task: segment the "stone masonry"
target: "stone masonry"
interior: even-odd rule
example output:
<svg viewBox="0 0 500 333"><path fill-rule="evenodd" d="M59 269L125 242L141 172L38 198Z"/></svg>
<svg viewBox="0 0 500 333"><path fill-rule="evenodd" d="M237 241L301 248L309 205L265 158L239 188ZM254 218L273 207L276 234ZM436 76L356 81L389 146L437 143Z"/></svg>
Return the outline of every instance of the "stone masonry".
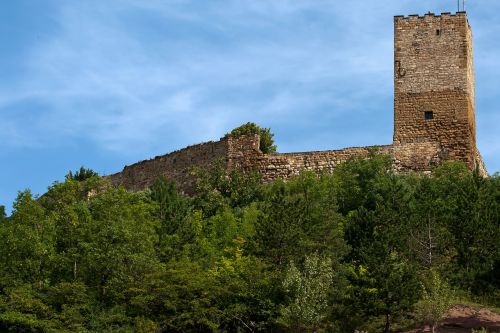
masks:
<svg viewBox="0 0 500 333"><path fill-rule="evenodd" d="M194 193L194 181L191 171L194 167L207 168L217 161L223 161L229 170L237 169L246 172L254 170L260 173L265 183L281 178L286 179L299 174L301 170L312 170L316 172L332 172L337 165L355 156L364 157L375 152L392 156L394 169L399 172L429 172L435 166L446 160L463 161L471 170L476 169L483 175L488 175L476 145L474 77L471 30L465 12L457 12L456 14L444 13L437 15L430 13L425 15L395 16L394 24L394 136L392 145L350 148L326 151L278 154L263 154L259 148L259 136L226 137L216 142L208 142L192 146L125 167L124 171L108 176L113 185L122 185L129 190L136 191L145 189L152 184L157 177L164 176L175 181L185 194Z"/></svg>
<svg viewBox="0 0 500 333"><path fill-rule="evenodd" d="M394 130L394 145L423 142L439 142L444 159L464 161L471 169L476 166L475 155L476 149L474 83L472 47L472 34L465 12L458 12L455 16L444 12L440 17L429 13L423 17L415 16L406 17L396 16L394 22L395 47L394 52L395 63L394 80L395 93Z"/></svg>

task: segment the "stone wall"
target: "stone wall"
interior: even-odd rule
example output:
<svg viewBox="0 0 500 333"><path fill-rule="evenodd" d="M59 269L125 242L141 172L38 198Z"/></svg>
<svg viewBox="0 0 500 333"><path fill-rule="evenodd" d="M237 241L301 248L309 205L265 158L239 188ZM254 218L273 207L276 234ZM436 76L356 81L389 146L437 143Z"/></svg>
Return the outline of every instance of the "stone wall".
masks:
<svg viewBox="0 0 500 333"><path fill-rule="evenodd" d="M116 186L120 185L124 186L127 190L134 191L144 190L150 186L159 176L163 176L176 182L178 186L184 193L189 194L194 193L195 185L194 179L190 174L194 166L195 167L207 168L215 162L222 159L227 159L228 153L228 139L223 139L216 142L209 142L191 146L162 156L158 156L152 159L139 162L129 166L125 166L121 172L108 176L112 184Z"/></svg>
<svg viewBox="0 0 500 333"><path fill-rule="evenodd" d="M338 164L346 161L350 158L356 156L367 156L373 152L391 154L392 146L381 146L350 148L339 150L313 152L278 154L264 154L260 151L259 142L259 136L250 136L228 137L216 142L209 142L191 146L175 152L148 160L142 161L124 168L121 172L108 176L112 184L116 186L121 185L131 191L138 191L148 188L158 177L163 176L176 182L181 191L187 194L193 194L195 187L195 180L191 173L193 167L209 168L215 161L223 161L229 170L237 169L245 172L256 171L262 174L263 181L268 182L281 178L286 179L299 174L301 170L306 170L332 172Z"/></svg>
<svg viewBox="0 0 500 333"><path fill-rule="evenodd" d="M157 177L164 176L175 181L184 193L189 194L194 192L195 180L191 174L192 167L208 168L216 161L223 161L229 170L240 170L244 172L256 171L260 173L264 182L270 182L279 178L286 179L297 175L303 170L310 170L318 173L323 172L332 173L338 165L354 157L367 157L373 154L386 154L392 157L394 170L398 172L416 171L425 172L442 161L441 147L435 143L412 143L397 145L391 145L345 148L347 149L310 152L275 154L263 154L259 147L259 137L255 135L223 138L219 141L205 143L185 148L176 152L144 161L125 167L122 172L109 176L113 185L122 185L129 190L136 191L145 189L151 185Z"/></svg>
<svg viewBox="0 0 500 333"><path fill-rule="evenodd" d="M229 168L246 171L255 170L261 173L264 181L269 182L278 178L287 179L297 175L303 170L332 173L338 165L354 157L367 157L373 154L383 154L391 156L393 161L393 169L398 172L406 172L411 171L424 172L429 171L435 166L441 163L444 158L442 148L438 142L420 142L392 145L385 145L347 148L339 150L275 154L264 154L258 149L259 139L257 135L254 137L232 138L232 145L237 149L242 149L247 153L230 154L228 160Z"/></svg>
<svg viewBox="0 0 500 333"><path fill-rule="evenodd" d="M368 156L372 153L392 154L392 145L383 146L361 147L349 148L338 150L275 154L263 154L259 149L259 136L244 136L231 139L232 145L236 148L234 151L239 152L242 148L246 153L229 154L228 165L229 169L235 169L242 170L247 172L253 170L257 171L262 175L263 181L268 182L275 180L279 178L286 179L297 175L303 170L309 170L317 172L332 172L338 164L342 163L355 156Z"/></svg>
<svg viewBox="0 0 500 333"><path fill-rule="evenodd" d="M415 15L407 17L396 16L394 20L394 57L395 61L394 74L395 100L394 145L411 143L434 142L441 144L442 158L449 160L461 160L473 169L476 165L474 78L472 52L472 34L465 13L460 12L455 15L444 13L439 16L428 14L422 17ZM425 119L425 112L432 112L434 119Z"/></svg>
<svg viewBox="0 0 500 333"><path fill-rule="evenodd" d="M431 171L436 166L445 160L445 154L442 149L441 145L437 142L413 142L409 143L392 145L391 151L391 155L393 159L393 169L397 172L407 172L411 171L427 173Z"/></svg>

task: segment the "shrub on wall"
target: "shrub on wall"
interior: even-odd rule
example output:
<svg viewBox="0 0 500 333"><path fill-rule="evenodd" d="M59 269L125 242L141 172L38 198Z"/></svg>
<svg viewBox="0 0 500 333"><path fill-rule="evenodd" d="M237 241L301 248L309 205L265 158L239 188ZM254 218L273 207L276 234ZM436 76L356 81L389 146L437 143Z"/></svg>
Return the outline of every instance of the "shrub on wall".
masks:
<svg viewBox="0 0 500 333"><path fill-rule="evenodd" d="M263 128L252 122L247 123L242 125L234 129L229 133L224 136L226 137L230 135L236 136L247 135L253 135L257 134L260 138L260 150L265 154L269 153L273 153L277 152L277 148L274 142L273 138L274 134L271 132L270 128Z"/></svg>

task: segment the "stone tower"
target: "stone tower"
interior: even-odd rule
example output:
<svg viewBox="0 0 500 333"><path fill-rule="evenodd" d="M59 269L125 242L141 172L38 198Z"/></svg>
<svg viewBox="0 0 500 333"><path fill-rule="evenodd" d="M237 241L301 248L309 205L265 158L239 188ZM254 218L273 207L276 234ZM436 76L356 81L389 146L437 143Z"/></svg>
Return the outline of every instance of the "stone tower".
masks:
<svg viewBox="0 0 500 333"><path fill-rule="evenodd" d="M394 129L394 146L401 146L406 144L435 143L439 146L440 158L444 160L456 160L463 161L472 169L481 162L476 146L475 103L475 91L472 44L472 35L465 11L456 14L444 13L437 15L430 13L424 16L412 15L408 17L398 16L394 17L394 86L395 90Z"/></svg>

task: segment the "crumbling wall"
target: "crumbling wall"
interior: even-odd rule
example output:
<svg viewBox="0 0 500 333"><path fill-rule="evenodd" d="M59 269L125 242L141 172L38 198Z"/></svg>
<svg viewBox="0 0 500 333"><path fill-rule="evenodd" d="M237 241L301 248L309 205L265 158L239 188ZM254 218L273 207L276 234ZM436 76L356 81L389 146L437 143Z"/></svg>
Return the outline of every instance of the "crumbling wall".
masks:
<svg viewBox="0 0 500 333"><path fill-rule="evenodd" d="M222 139L214 143L213 141L196 145L190 146L163 156L158 156L152 159L139 162L129 166L125 166L121 172L108 176L112 184L116 186L120 185L124 186L127 190L134 191L144 190L150 186L159 176L163 176L176 182L180 190L187 194L193 194L195 187L195 180L191 173L193 167L208 168L215 162L222 159L226 159L228 155L228 139Z"/></svg>
<svg viewBox="0 0 500 333"><path fill-rule="evenodd" d="M121 185L132 191L144 190L152 184L158 176L162 176L175 181L180 189L187 194L194 194L195 180L191 172L194 166L207 169L216 161L224 161L230 171L235 169L245 172L256 171L260 173L264 182L270 182L279 178L286 179L297 175L303 170L311 170L317 172L332 172L337 165L355 156L367 156L375 152L387 154L392 154L392 145L382 146L362 147L325 151L296 153L274 154L264 154L260 151L259 142L259 136L248 136L228 137L216 142L210 142L192 146L183 149L166 155L160 156L125 167L121 172L108 176L112 184L116 186Z"/></svg>
<svg viewBox="0 0 500 333"><path fill-rule="evenodd" d="M263 154L259 147L259 136L250 136L228 137L216 142L210 142L188 147L172 153L124 167L123 171L108 177L114 185L122 185L129 190L134 191L144 190L152 184L157 177L164 176L175 181L183 192L187 194L193 194L195 189L195 179L191 172L194 166L207 169L217 161L223 161L229 170L239 170L243 172L257 171L261 174L264 182L271 182L277 179L288 179L299 174L303 170L309 170L319 173L323 172L332 173L338 165L345 162L354 157L367 157L373 154L386 154L392 157L393 168L394 172L430 172L432 168L447 159L446 152L438 142L412 142L403 144L349 148L338 150L318 151L314 152ZM478 152L477 159L482 160ZM485 174L484 163L483 168Z"/></svg>
<svg viewBox="0 0 500 333"><path fill-rule="evenodd" d="M345 148L347 149L309 152L274 154L262 154L258 148L259 136L251 137L244 137L232 138L230 142L230 154L228 158L228 167L248 172L254 170L259 172L266 183L280 178L285 179L298 175L303 170L310 170L318 173L323 172L332 173L339 164L345 162L354 157L367 157L373 154L386 154L392 157L394 172L407 172L411 171L424 172L430 171L433 167L441 163L444 159L442 148L438 142L421 142L391 145Z"/></svg>
<svg viewBox="0 0 500 333"><path fill-rule="evenodd" d="M229 155L228 162L229 168L247 171L255 170L261 174L263 181L268 182L278 179L278 178L285 179L298 175L302 170L310 170L318 173L323 172L331 173L339 164L346 161L355 156L368 156L372 153L391 154L391 145L383 146L358 147L336 150L308 152L273 154L263 154L258 148L258 144L259 140L258 136L243 136L231 139L231 145L236 149L230 149L231 154Z"/></svg>

